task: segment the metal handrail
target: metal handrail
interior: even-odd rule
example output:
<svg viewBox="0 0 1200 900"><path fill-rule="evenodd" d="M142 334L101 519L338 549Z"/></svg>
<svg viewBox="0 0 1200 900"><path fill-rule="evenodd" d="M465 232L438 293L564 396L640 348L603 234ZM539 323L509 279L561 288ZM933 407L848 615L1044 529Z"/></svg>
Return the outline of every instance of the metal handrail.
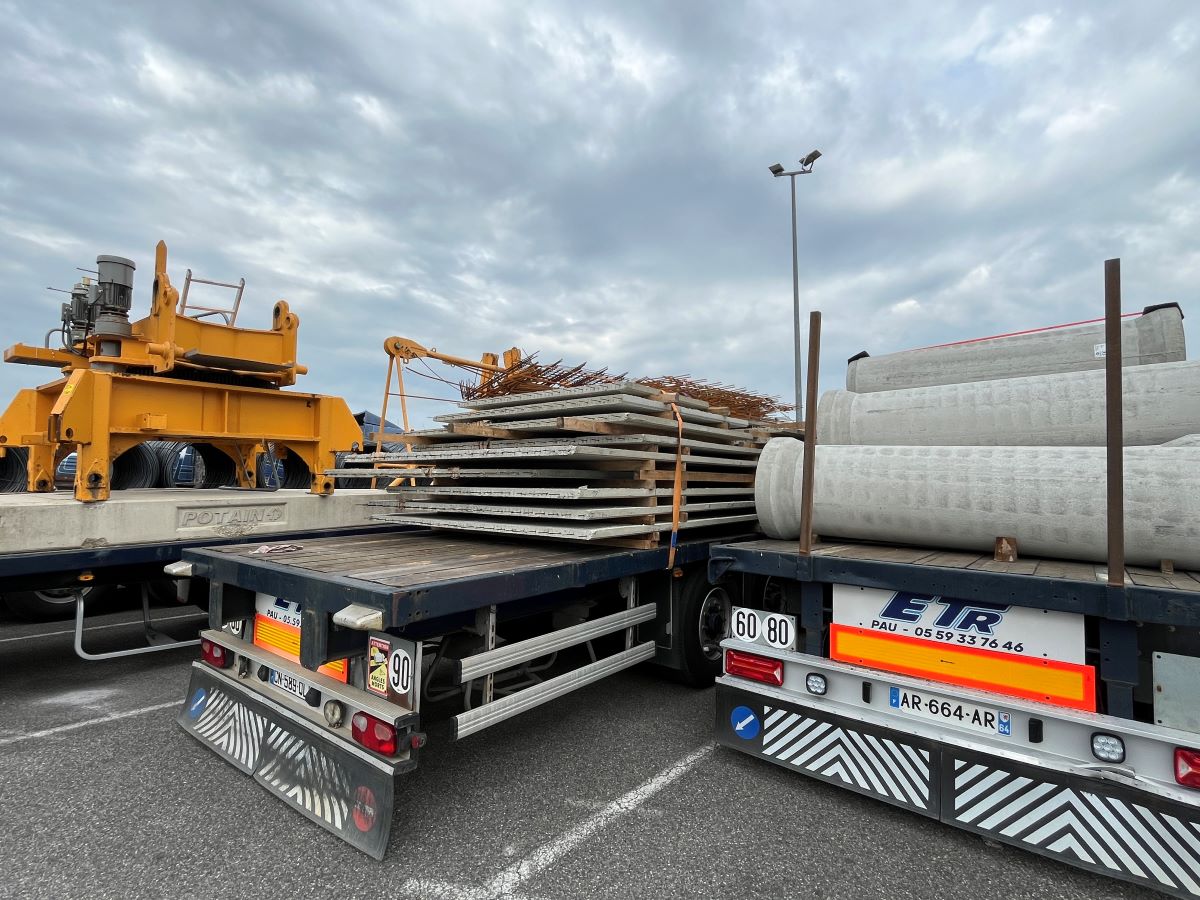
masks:
<svg viewBox="0 0 1200 900"><path fill-rule="evenodd" d="M186 270L184 286L180 299L179 314L186 316L189 308L187 300L191 283L203 284L237 290L232 308L222 308L193 305L190 309L199 313L190 317L198 319L207 316L219 315L223 317L226 325L233 326L236 321L245 285L245 278L240 279L238 283L228 283L194 277L190 268Z"/></svg>

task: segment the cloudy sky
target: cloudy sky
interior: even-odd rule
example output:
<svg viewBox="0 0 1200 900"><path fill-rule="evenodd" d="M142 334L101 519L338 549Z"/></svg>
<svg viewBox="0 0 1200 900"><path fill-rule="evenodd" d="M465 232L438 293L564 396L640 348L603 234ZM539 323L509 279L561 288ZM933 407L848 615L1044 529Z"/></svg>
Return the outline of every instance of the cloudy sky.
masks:
<svg viewBox="0 0 1200 900"><path fill-rule="evenodd" d="M248 281L241 323L267 327L272 302L283 296L301 316L302 388L344 395L354 408L377 408L384 368L382 338L397 333L461 356L510 347L637 374L687 373L785 395L791 392L791 266L788 186L766 170L820 147L815 173L799 180L801 306L824 311L823 386L839 385L847 357L864 348L877 353L1101 315L1103 259L1122 256L1127 309L1179 300L1194 347L1200 331L1200 4L1187 2L1025 4L737 2L310 4L279 2L68 4L0 2L6 27L0 31L0 273L5 307L0 342L40 341L62 301L45 286L68 287L99 252L137 261L136 315L147 311L155 241L169 242L171 274ZM51 371L0 366L0 399L49 377ZM449 397L447 385L410 376L410 391ZM425 402L417 412L430 416L448 405Z"/></svg>

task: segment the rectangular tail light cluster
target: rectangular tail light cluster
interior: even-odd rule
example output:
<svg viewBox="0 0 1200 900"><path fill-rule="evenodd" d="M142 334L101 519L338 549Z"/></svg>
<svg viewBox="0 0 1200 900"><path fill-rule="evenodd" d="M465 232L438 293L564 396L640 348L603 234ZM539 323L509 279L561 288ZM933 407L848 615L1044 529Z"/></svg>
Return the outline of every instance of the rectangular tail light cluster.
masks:
<svg viewBox="0 0 1200 900"><path fill-rule="evenodd" d="M783 686L783 664L780 660L728 648L725 655L725 670L726 674L756 681L773 686Z"/></svg>
<svg viewBox="0 0 1200 900"><path fill-rule="evenodd" d="M1175 779L1178 784L1192 788L1200 788L1200 750L1185 748L1176 748L1174 754L1174 771Z"/></svg>
<svg viewBox="0 0 1200 900"><path fill-rule="evenodd" d="M217 668L224 669L232 664L234 655L229 650L214 642L204 638L201 642L201 655L205 662Z"/></svg>
<svg viewBox="0 0 1200 900"><path fill-rule="evenodd" d="M352 737L355 741L368 749L387 756L394 756L397 752L397 732L394 726L367 713L361 711L354 714L351 720Z"/></svg>

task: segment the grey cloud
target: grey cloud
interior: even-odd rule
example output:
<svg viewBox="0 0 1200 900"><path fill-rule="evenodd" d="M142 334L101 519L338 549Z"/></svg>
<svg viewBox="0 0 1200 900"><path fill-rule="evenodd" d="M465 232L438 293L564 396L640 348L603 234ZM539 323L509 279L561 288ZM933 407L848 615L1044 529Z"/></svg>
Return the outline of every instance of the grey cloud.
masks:
<svg viewBox="0 0 1200 900"><path fill-rule="evenodd" d="M53 322L58 299L41 288L64 285L99 252L119 252L139 262L139 301L147 296L154 241L166 237L177 281L184 270L248 281L246 324L266 323L271 301L285 295L300 314L306 389L346 395L355 408L378 406L385 335L399 333L462 355L511 346L637 373L683 372L789 394L791 299L787 188L765 170L819 146L826 156L800 183L802 303L825 310L824 383L837 384L845 357L1090 317L1101 311L1101 261L1124 256L1127 306L1194 298L1198 276L1200 12L1177 4L1059 4L850 6L663 2L628 4L125 4L119 13L85 4L0 4L11 27L1 36L0 263L8 303L0 343L38 339ZM0 397L39 380L46 371L0 366ZM446 386L413 376L413 392L448 394ZM443 407L417 402L418 417Z"/></svg>

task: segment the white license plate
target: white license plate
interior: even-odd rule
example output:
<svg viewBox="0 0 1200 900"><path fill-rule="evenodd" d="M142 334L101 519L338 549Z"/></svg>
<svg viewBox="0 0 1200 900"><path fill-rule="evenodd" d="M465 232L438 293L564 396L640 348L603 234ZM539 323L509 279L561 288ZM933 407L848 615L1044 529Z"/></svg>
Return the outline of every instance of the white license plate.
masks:
<svg viewBox="0 0 1200 900"><path fill-rule="evenodd" d="M742 641L756 643L782 650L791 650L795 648L797 636L796 629L796 618L792 616L738 607L732 607L731 636Z"/></svg>
<svg viewBox="0 0 1200 900"><path fill-rule="evenodd" d="M301 680L285 672L272 670L270 674L270 684L301 699L305 699L309 689L308 685Z"/></svg>
<svg viewBox="0 0 1200 900"><path fill-rule="evenodd" d="M898 687L892 685L889 689L889 703L892 708L904 714L931 721L959 726L994 736L1010 736L1012 724L1010 713L952 699L939 697Z"/></svg>

